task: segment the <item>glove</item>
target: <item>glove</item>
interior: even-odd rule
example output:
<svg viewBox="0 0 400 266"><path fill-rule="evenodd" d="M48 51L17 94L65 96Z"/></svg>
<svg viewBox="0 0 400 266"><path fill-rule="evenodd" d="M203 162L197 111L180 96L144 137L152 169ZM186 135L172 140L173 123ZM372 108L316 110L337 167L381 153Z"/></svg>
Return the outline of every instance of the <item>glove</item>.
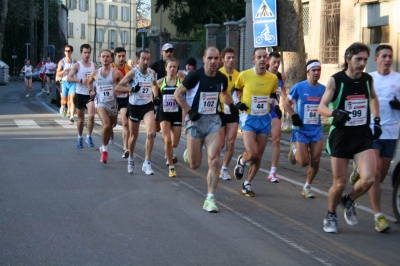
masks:
<svg viewBox="0 0 400 266"><path fill-rule="evenodd" d="M249 109L246 105L247 104L241 103L243 102L238 102L236 105L237 108L242 111L245 111Z"/></svg>
<svg viewBox="0 0 400 266"><path fill-rule="evenodd" d="M161 103L161 101L158 96L156 98L155 96L153 101L154 105L159 106Z"/></svg>
<svg viewBox="0 0 400 266"><path fill-rule="evenodd" d="M375 140L379 139L379 138L381 135L382 134L382 130L380 124L380 117L376 117L375 119L374 117L374 132L373 139Z"/></svg>
<svg viewBox="0 0 400 266"><path fill-rule="evenodd" d="M389 100L389 104L391 108L396 110L400 110L400 102L395 96L394 99L390 101Z"/></svg>
<svg viewBox="0 0 400 266"><path fill-rule="evenodd" d="M200 119L201 115L196 111L192 109L190 109L188 113L189 117L192 121L198 121L196 120Z"/></svg>
<svg viewBox="0 0 400 266"><path fill-rule="evenodd" d="M334 109L332 113L333 119L332 125L339 127L343 127L347 121L350 121L350 115L349 117L350 112L344 110L338 109Z"/></svg>
<svg viewBox="0 0 400 266"><path fill-rule="evenodd" d="M232 115L238 116L239 114L239 110L237 106L233 103L232 102L229 106L230 110Z"/></svg>
<svg viewBox="0 0 400 266"><path fill-rule="evenodd" d="M303 122L299 116L298 114L294 114L293 116L292 114L292 122L293 126L303 126Z"/></svg>
<svg viewBox="0 0 400 266"><path fill-rule="evenodd" d="M135 87L131 87L131 92L138 92L140 89L141 87L138 82L137 85Z"/></svg>
<svg viewBox="0 0 400 266"><path fill-rule="evenodd" d="M274 108L275 113L277 114L279 119L281 119L282 115L282 112L279 106L280 105L275 105Z"/></svg>

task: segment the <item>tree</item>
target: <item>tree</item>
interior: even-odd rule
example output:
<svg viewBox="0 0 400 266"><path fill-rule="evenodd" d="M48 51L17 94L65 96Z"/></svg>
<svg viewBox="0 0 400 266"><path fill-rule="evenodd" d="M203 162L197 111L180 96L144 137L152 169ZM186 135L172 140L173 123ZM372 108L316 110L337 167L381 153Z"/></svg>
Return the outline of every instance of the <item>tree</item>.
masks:
<svg viewBox="0 0 400 266"><path fill-rule="evenodd" d="M285 86L287 93L294 84L306 79L305 63L305 51L302 16L302 1L300 0L289 1L285 0L278 0L279 9L278 12L279 26L280 36L279 34L280 45L278 51L283 52L283 60L284 71L287 76L285 83ZM287 129L291 127L291 119L286 111L282 121L282 128Z"/></svg>
<svg viewBox="0 0 400 266"><path fill-rule="evenodd" d="M147 27L150 25L150 21L149 16L150 18L149 10L151 10L150 7L149 1L143 0L137 0L136 3L136 24L137 28L142 28Z"/></svg>
<svg viewBox="0 0 400 266"><path fill-rule="evenodd" d="M8 11L8 0L0 0L0 61L2 58L2 54L5 29L6 20Z"/></svg>
<svg viewBox="0 0 400 266"><path fill-rule="evenodd" d="M214 23L222 23L231 20L233 16L235 19L239 19L245 16L245 2L242 0L230 0L229 4L223 3L219 0L204 0L200 1L196 0L156 0L155 9L157 13L161 10L169 9L169 18L174 26L175 26L178 34L184 36L188 36L195 31L197 25L202 25L210 23L211 18Z"/></svg>

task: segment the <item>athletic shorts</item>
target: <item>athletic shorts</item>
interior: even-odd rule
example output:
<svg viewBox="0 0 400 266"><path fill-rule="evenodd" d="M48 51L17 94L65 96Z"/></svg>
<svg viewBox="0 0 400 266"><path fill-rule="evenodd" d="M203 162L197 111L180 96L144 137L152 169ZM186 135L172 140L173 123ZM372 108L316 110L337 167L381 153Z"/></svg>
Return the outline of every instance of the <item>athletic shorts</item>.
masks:
<svg viewBox="0 0 400 266"><path fill-rule="evenodd" d="M96 106L96 108L105 108L107 110L108 114L108 116L114 116L118 114L118 110L117 106L112 107L106 104L102 103L97 103Z"/></svg>
<svg viewBox="0 0 400 266"><path fill-rule="evenodd" d="M171 126L182 126L182 111L174 112L165 112L161 110L159 112L159 120L157 121L161 122L166 121L171 123ZM160 107L159 109L161 109Z"/></svg>
<svg viewBox="0 0 400 266"><path fill-rule="evenodd" d="M362 152L369 149L373 149L373 141L372 132L369 126L363 126L355 128L350 127L338 128L334 128L330 133L327 141L326 150L328 154L334 157L340 158L353 159L354 155Z"/></svg>
<svg viewBox="0 0 400 266"><path fill-rule="evenodd" d="M89 103L94 101L94 98L90 98L90 95L75 94L74 98L74 102L77 109L83 109L87 107L85 106Z"/></svg>
<svg viewBox="0 0 400 266"><path fill-rule="evenodd" d="M231 123L238 123L239 121L239 116L230 114L220 113L221 123L222 123L221 127L227 126L226 125L226 124Z"/></svg>
<svg viewBox="0 0 400 266"><path fill-rule="evenodd" d="M155 121L160 122L160 106L154 105L154 115Z"/></svg>
<svg viewBox="0 0 400 266"><path fill-rule="evenodd" d="M272 119L277 118L279 118L274 109L274 107L270 102L270 109L269 114L270 114Z"/></svg>
<svg viewBox="0 0 400 266"><path fill-rule="evenodd" d="M269 134L271 131L271 123L272 119L270 115L269 114L261 116L250 115L245 113L241 113L239 117L239 124L241 127L242 131L250 131L257 134Z"/></svg>
<svg viewBox="0 0 400 266"><path fill-rule="evenodd" d="M117 100L118 110L119 111L123 108L128 108L129 100L129 98L128 97L122 98L118 98L117 96Z"/></svg>
<svg viewBox="0 0 400 266"><path fill-rule="evenodd" d="M72 82L63 81L61 82L62 90L62 97L68 97L68 94L75 94L76 90L76 83Z"/></svg>
<svg viewBox="0 0 400 266"><path fill-rule="evenodd" d="M393 158L395 151L397 140L395 139L379 139L373 141L373 148L380 151L380 155L381 157L390 158L390 159Z"/></svg>
<svg viewBox="0 0 400 266"><path fill-rule="evenodd" d="M54 76L54 74L46 73L45 75L49 77L51 80Z"/></svg>
<svg viewBox="0 0 400 266"><path fill-rule="evenodd" d="M137 123L143 120L145 114L151 111L154 111L154 107L153 102L150 102L144 105L133 105L129 103L128 105L128 109L127 114L129 119L133 122Z"/></svg>
<svg viewBox="0 0 400 266"><path fill-rule="evenodd" d="M25 79L29 80L33 77L30 76L25 76Z"/></svg>
<svg viewBox="0 0 400 266"><path fill-rule="evenodd" d="M221 120L219 115L218 114L214 114L212 115L201 115L200 119L196 121L193 121L189 119L189 115L187 115L186 114L184 130L185 128L185 134L198 139L205 140L206 137L220 130L221 126Z"/></svg>
<svg viewBox="0 0 400 266"><path fill-rule="evenodd" d="M323 134L322 127L319 127L313 130L293 130L292 138L292 142L297 142L302 143L309 144L313 142L317 142L323 139Z"/></svg>

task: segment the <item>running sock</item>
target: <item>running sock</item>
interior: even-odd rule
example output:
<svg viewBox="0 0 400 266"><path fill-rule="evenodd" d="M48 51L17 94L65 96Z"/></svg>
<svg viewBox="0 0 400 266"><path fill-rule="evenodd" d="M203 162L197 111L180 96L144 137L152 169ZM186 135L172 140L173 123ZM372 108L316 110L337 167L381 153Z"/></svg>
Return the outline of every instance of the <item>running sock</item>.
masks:
<svg viewBox="0 0 400 266"><path fill-rule="evenodd" d="M327 217L328 215L332 215L336 216L336 212L332 212L328 211L327 213Z"/></svg>
<svg viewBox="0 0 400 266"><path fill-rule="evenodd" d="M169 169L174 169L176 167L172 166L169 166Z"/></svg>
<svg viewBox="0 0 400 266"><path fill-rule="evenodd" d="M128 161L133 161L133 159L130 155L128 158Z"/></svg>
<svg viewBox="0 0 400 266"><path fill-rule="evenodd" d="M103 145L102 147L102 151L105 152L107 152L107 145Z"/></svg>
<svg viewBox="0 0 400 266"><path fill-rule="evenodd" d="M242 157L239 161L240 164L243 165L244 165L243 160L242 162Z"/></svg>
<svg viewBox="0 0 400 266"><path fill-rule="evenodd" d="M307 181L304 186L304 188L308 187L309 189L310 185Z"/></svg>
<svg viewBox="0 0 400 266"><path fill-rule="evenodd" d="M351 203L355 202L349 197L349 194L346 194L344 197L345 202L350 201Z"/></svg>
<svg viewBox="0 0 400 266"><path fill-rule="evenodd" d="M78 138L81 139L83 137L79 135L78 134Z"/></svg>
<svg viewBox="0 0 400 266"><path fill-rule="evenodd" d="M146 164L150 163L149 160L146 159L145 158L144 163L148 163Z"/></svg>
<svg viewBox="0 0 400 266"><path fill-rule="evenodd" d="M221 170L225 170L226 172L227 168L228 167L223 166L222 166Z"/></svg>
<svg viewBox="0 0 400 266"><path fill-rule="evenodd" d="M210 199L210 198L214 197L214 194L209 193L208 192L207 197L206 199Z"/></svg>
<svg viewBox="0 0 400 266"><path fill-rule="evenodd" d="M380 213L374 214L375 221L377 221L377 219L380 215L384 215L383 214L381 211Z"/></svg>
<svg viewBox="0 0 400 266"><path fill-rule="evenodd" d="M270 174L274 174L276 171L276 167L271 167Z"/></svg>
<svg viewBox="0 0 400 266"><path fill-rule="evenodd" d="M88 134L87 134L86 138L87 136L87 138L92 136Z"/></svg>
<svg viewBox="0 0 400 266"><path fill-rule="evenodd" d="M252 183L246 180L244 183L245 186L249 184L250 184Z"/></svg>

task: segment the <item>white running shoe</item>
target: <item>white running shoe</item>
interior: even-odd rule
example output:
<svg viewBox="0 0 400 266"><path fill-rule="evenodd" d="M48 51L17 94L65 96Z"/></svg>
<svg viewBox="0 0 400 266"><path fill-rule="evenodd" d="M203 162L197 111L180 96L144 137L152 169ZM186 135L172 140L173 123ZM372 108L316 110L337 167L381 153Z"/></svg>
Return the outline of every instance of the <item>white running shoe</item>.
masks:
<svg viewBox="0 0 400 266"><path fill-rule="evenodd" d="M142 169L146 174L147 175L152 175L154 174L151 166L151 164L149 161L148 163L144 162L142 168Z"/></svg>
<svg viewBox="0 0 400 266"><path fill-rule="evenodd" d="M309 187L303 187L302 193L302 197L303 196L307 198L315 198L314 194L311 192L311 188Z"/></svg>
<svg viewBox="0 0 400 266"><path fill-rule="evenodd" d="M134 161L132 160L128 160L128 173L131 174L133 173L134 169Z"/></svg>
<svg viewBox="0 0 400 266"><path fill-rule="evenodd" d="M219 177L220 178L224 180L231 180L231 177L228 172L227 169L221 169Z"/></svg>

